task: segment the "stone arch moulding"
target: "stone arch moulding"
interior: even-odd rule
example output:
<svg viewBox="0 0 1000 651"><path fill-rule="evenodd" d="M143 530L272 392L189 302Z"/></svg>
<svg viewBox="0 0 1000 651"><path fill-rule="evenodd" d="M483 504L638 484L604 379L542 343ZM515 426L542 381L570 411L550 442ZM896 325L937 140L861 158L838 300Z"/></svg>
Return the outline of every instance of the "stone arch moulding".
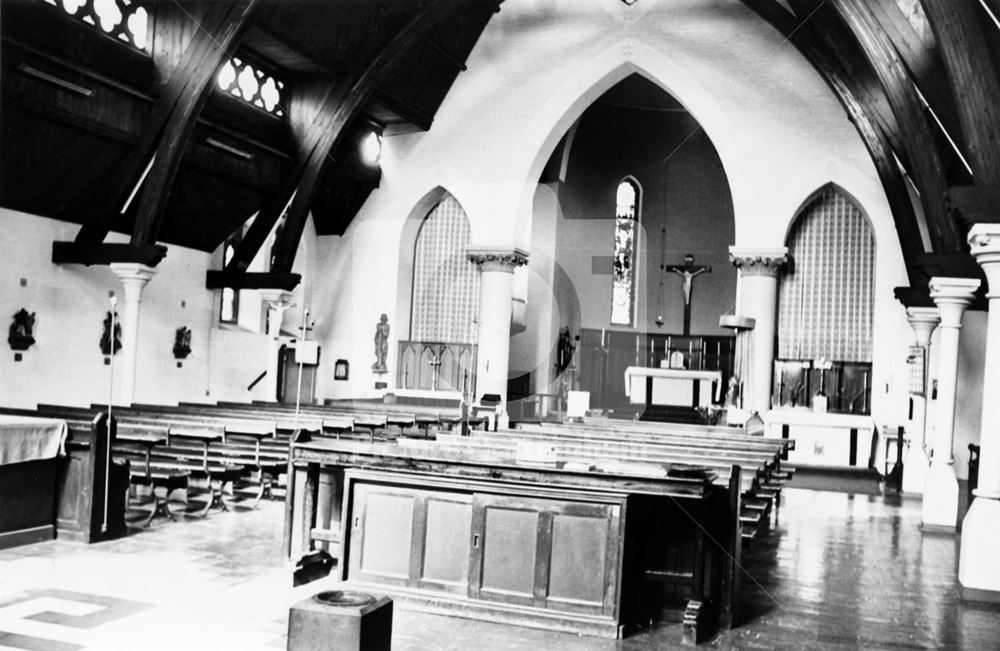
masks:
<svg viewBox="0 0 1000 651"><path fill-rule="evenodd" d="M636 41L626 40L607 48L586 65L581 65L538 109L519 141L523 171L517 175L522 185L515 207L518 225L513 239L524 242L530 240L531 223L531 208L535 186L544 166L560 140L593 102L613 86L632 74L639 74L669 93L685 106L711 140L718 153L732 193L735 214L739 214L738 188L731 181L739 154L728 144L740 142L724 113L707 90L686 70L663 53ZM477 237L476 220L472 220L473 240Z"/></svg>
<svg viewBox="0 0 1000 651"><path fill-rule="evenodd" d="M433 209L448 196L452 197L465 209L465 204L452 192L441 185L437 185L423 194L414 204L405 218L400 235L397 270L396 319L398 321L396 339L408 340L411 335L411 316L413 287L413 269L417 238L424 220ZM472 222L466 209L467 219Z"/></svg>

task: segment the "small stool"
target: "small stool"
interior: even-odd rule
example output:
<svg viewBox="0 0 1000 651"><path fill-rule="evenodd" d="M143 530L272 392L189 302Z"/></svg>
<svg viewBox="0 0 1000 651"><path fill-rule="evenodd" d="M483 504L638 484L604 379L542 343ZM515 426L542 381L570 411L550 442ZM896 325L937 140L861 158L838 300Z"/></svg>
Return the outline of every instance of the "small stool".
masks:
<svg viewBox="0 0 1000 651"><path fill-rule="evenodd" d="M287 651L318 651L332 648L332 644L345 651L389 651L391 647L392 617L392 601L387 597L358 592L333 590L319 593L292 606L289 615Z"/></svg>

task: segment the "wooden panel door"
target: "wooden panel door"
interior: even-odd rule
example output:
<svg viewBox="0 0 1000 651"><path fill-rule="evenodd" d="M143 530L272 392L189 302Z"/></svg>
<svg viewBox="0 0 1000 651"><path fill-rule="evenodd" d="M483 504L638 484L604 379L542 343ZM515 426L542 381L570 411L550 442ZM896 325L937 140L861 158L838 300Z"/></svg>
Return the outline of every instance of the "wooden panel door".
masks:
<svg viewBox="0 0 1000 651"><path fill-rule="evenodd" d="M473 515L473 556L470 596L478 599L589 614L613 615L619 587L619 551L621 506L611 504L595 504L476 494Z"/></svg>
<svg viewBox="0 0 1000 651"><path fill-rule="evenodd" d="M472 496L459 493L422 491L411 487L357 482L353 486L350 543L347 578L461 594L466 594L468 589Z"/></svg>

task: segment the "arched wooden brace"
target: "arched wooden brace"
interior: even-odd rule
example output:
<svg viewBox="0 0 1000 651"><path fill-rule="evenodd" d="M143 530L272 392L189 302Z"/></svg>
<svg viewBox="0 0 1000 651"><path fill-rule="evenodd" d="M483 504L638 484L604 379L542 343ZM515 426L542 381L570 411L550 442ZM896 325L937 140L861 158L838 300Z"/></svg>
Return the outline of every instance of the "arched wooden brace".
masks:
<svg viewBox="0 0 1000 651"><path fill-rule="evenodd" d="M885 135L873 121L870 106L860 100L851 78L844 70L840 62L830 54L814 27L803 23L774 0L743 0L744 4L754 11L792 42L823 78L837 97L855 126L872 159L889 202L910 282L915 286L926 285L926 279L915 263L923 249L916 218L903 175L894 159L893 150Z"/></svg>
<svg viewBox="0 0 1000 651"><path fill-rule="evenodd" d="M344 82L328 88L316 117L306 130L304 146L297 149L301 152L288 167L279 185L279 191L270 196L242 240L226 270L228 275L244 271L265 241L278 219L285 213L285 225L275 246L274 272L290 272L316 187L321 178L324 167L348 125L363 105L369 100L394 64L401 59L424 38L430 29L452 11L470 9L456 0L434 0L410 20L372 60L359 62L358 68L346 72L341 78ZM494 10L498 3L494 0L486 0L479 5Z"/></svg>
<svg viewBox="0 0 1000 651"><path fill-rule="evenodd" d="M967 246L956 225L946 209L945 196L947 185L939 152L933 145L933 137L928 120L906 68L892 44L875 19L870 8L861 0L830 0L817 10L817 14L827 16L834 11L854 34L879 80L899 123L909 162L920 194L928 229L935 251L944 253L963 251Z"/></svg>
<svg viewBox="0 0 1000 651"><path fill-rule="evenodd" d="M215 75L224 58L231 52L247 27L258 0L230 0L211 4L183 55L181 64L175 68L151 111L139 140L115 168L113 175L93 193L76 203L66 211L85 215L84 223L76 238L79 244L100 242L106 237L115 216L121 209L155 152L157 158L144 182L132 239L134 245L154 243L163 208L169 195L171 183L197 117L206 99Z"/></svg>
<svg viewBox="0 0 1000 651"><path fill-rule="evenodd" d="M967 156L973 171L975 185L1000 185L1000 83L977 14L978 9L973 0L921 0L942 55L968 148Z"/></svg>

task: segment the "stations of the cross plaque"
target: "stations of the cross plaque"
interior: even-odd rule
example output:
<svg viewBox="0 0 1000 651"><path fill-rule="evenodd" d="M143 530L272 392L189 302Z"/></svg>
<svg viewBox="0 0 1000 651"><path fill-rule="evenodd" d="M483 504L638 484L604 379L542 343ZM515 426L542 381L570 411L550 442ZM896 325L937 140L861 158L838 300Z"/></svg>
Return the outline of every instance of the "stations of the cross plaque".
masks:
<svg viewBox="0 0 1000 651"><path fill-rule="evenodd" d="M683 288L684 298L683 331L683 335L690 335L691 300L692 286L693 278L703 273L711 273L711 266L697 265L694 264L694 256L690 254L685 255L684 264L678 265L663 265L662 270L679 274L684 277Z"/></svg>

